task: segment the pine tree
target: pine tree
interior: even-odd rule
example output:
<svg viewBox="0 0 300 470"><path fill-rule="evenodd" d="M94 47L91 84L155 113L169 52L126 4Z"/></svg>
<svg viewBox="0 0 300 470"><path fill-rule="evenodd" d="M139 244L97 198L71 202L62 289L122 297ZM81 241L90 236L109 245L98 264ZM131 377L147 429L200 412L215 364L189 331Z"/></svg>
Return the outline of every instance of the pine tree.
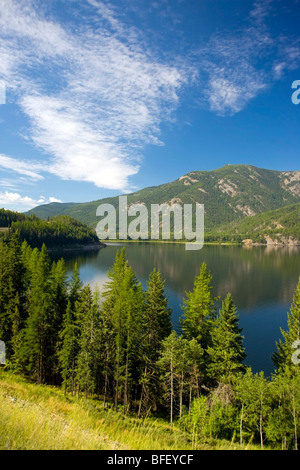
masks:
<svg viewBox="0 0 300 470"><path fill-rule="evenodd" d="M83 287L79 272L78 264L79 263L75 262L74 266L71 280L70 285L69 300L71 304L71 310L74 311L76 300L77 302L79 298Z"/></svg>
<svg viewBox="0 0 300 470"><path fill-rule="evenodd" d="M13 327L16 305L17 304L19 319L18 329L24 327L26 312L25 303L26 305L26 293L25 278L26 268L23 259L20 239L16 233L9 238L7 245L1 242L0 249L0 339L5 342L6 348L6 355L7 359L11 359L12 355L14 354L13 337L17 331L13 331Z"/></svg>
<svg viewBox="0 0 300 470"><path fill-rule="evenodd" d="M58 355L59 364L62 378L62 384L64 388L64 394L69 390L73 393L75 388L75 378L76 356L76 334L75 330L76 328L74 320L74 314L71 310L71 303L72 302L68 301L66 311L64 315L62 328L59 335L61 342L60 349Z"/></svg>
<svg viewBox="0 0 300 470"><path fill-rule="evenodd" d="M275 351L272 357L274 363L277 368L279 373L286 371L288 371L293 374L299 374L299 360L298 355L300 343L300 278L299 280L293 297L293 301L290 310L288 313L288 330L284 331L281 327L281 332L284 340L280 340L277 343L277 351Z"/></svg>
<svg viewBox="0 0 300 470"><path fill-rule="evenodd" d="M49 374L48 383L56 384L60 382L60 376L58 362L59 340L60 342L59 334L62 328L63 318L66 311L68 300L67 291L68 287L66 269L64 260L60 259L57 263L53 262L51 268L50 278L51 282L50 292L51 298L51 311L49 315L48 326L48 332L47 353Z"/></svg>
<svg viewBox="0 0 300 470"><path fill-rule="evenodd" d="M34 378L38 383L42 383L46 382L49 373L47 351L49 339L49 323L51 307L50 260L46 248L44 244L40 252L33 250L33 258L31 261L31 283L28 302L28 316L24 333L24 340L19 352L21 360L30 376Z"/></svg>
<svg viewBox="0 0 300 470"><path fill-rule="evenodd" d="M99 294L97 290L93 293L88 285L83 290L84 294L81 298L79 311L81 316L77 316L77 320L79 320L80 328L79 351L77 369L77 378L79 390L84 391L85 397L95 392L97 383L97 376L99 361L99 337L100 319Z"/></svg>
<svg viewBox="0 0 300 470"><path fill-rule="evenodd" d="M108 385L108 380L113 378L114 382L114 388L115 408L117 411L119 396L119 388L121 379L122 363L122 359L124 352L124 307L123 303L126 298L126 292L124 292L124 284L123 284L125 273L128 268L128 263L125 254L125 250L123 247L122 250L117 252L114 263L107 275L109 280L106 284L103 294L104 301L102 306L103 314L103 322L107 333L110 337L110 341L106 344L112 347L112 351L106 351L105 382L107 391ZM111 371L111 377L107 376Z"/></svg>
<svg viewBox="0 0 300 470"><path fill-rule="evenodd" d="M212 276L208 270L206 264L202 263L200 274L195 278L193 291L187 293L187 297L184 301L184 315L180 322L181 324L184 337L190 341L194 337L205 351L210 343L210 332L212 325L216 318L216 310L215 303L218 299L218 297L213 297L211 284Z"/></svg>
<svg viewBox="0 0 300 470"><path fill-rule="evenodd" d="M116 256L114 264L108 275L109 280L106 285L106 289L103 293L104 300L102 308L103 312L103 321L106 326L107 331L110 327L113 334L113 340L108 343L114 347L113 354L109 354L111 362L110 370L113 371L114 381L115 409L117 409L121 390L123 390L124 413L126 413L130 405L130 390L137 378L137 363L140 355L141 333L143 302L143 293L141 284L137 282L136 276L126 260L125 249L123 248ZM108 364L106 364L106 372L109 370Z"/></svg>
<svg viewBox="0 0 300 470"><path fill-rule="evenodd" d="M171 334L172 329L171 316L172 311L168 306L168 301L165 295L165 282L162 278L160 272L154 269L150 275L147 285L147 289L145 293L145 304L143 316L142 360L143 368L141 381L142 387L139 408L139 416L143 411L147 413L152 409L156 409L156 405L159 381L157 363L162 345L162 341Z"/></svg>
<svg viewBox="0 0 300 470"><path fill-rule="evenodd" d="M245 368L242 362L246 357L245 350L242 343L244 338L241 335L242 330L239 326L239 320L237 314L237 310L230 293L228 293L225 299L222 303L222 307L219 313L219 316L211 332L211 346L208 347L208 374L211 379L217 383L221 381L227 383L231 376L245 370Z"/></svg>

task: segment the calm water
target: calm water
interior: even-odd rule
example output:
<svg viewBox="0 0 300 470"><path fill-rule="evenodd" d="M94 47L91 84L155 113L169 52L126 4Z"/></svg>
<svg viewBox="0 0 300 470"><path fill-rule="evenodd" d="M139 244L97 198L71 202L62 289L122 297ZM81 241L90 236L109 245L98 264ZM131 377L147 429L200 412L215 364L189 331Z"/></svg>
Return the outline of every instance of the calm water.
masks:
<svg viewBox="0 0 300 470"><path fill-rule="evenodd" d="M150 273L154 267L160 270L166 282L166 292L173 311L173 324L177 329L182 312L181 306L186 292L193 289L194 277L199 274L202 262L206 262L213 276L212 282L214 295L224 298L227 293L231 292L238 310L247 356L245 363L251 366L254 372L263 370L268 376L273 370L273 363L270 357L276 347L276 343L281 337L280 327L287 329L287 315L300 274L300 248L266 247L247 248L232 246L206 246L200 251L186 251L184 245L174 244L159 244L129 243L125 245L128 260L142 284L146 289L146 282ZM72 271L75 261L78 262L82 281L92 286L99 285L100 292L107 279L106 274L114 261L116 252L122 246L113 244L97 252L64 253L63 256L66 260L68 271Z"/></svg>

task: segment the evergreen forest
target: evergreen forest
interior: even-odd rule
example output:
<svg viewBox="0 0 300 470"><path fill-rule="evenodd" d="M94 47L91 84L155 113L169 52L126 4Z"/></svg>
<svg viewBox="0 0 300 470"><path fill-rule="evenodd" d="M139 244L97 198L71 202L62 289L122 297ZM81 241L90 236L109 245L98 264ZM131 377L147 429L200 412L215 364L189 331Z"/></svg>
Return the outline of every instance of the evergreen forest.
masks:
<svg viewBox="0 0 300 470"><path fill-rule="evenodd" d="M300 337L300 280L295 292L288 315L288 330L283 332L273 356L275 371L272 377L265 377L264 372L254 373L248 365L237 309L230 292L222 299L212 296L213 276L204 262L183 302L179 332L172 327L172 313L165 293L164 280L159 271L154 268L144 290L127 260L125 249L118 251L103 292L83 284L76 264L72 276L68 276L64 260L51 261L45 244L40 248L32 247L15 232L7 239L0 241L0 338L6 345L6 361L0 368L24 377L34 384L47 384L61 388L66 396L85 397L102 403L103 407L111 408L126 417L161 417L168 421L171 432L175 424L200 443L215 438L244 443L255 442L263 449L298 449L300 422L300 367L297 354Z"/></svg>
<svg viewBox="0 0 300 470"><path fill-rule="evenodd" d="M99 241L95 230L91 229L86 225L78 220L66 215L59 215L43 220L34 215L27 216L21 213L16 212L3 209L0 209L0 235L5 239L9 239L12 234L17 234L21 241L26 241L32 247L42 248L42 244L46 243L48 249L62 249L67 248L89 246L100 247L104 246Z"/></svg>

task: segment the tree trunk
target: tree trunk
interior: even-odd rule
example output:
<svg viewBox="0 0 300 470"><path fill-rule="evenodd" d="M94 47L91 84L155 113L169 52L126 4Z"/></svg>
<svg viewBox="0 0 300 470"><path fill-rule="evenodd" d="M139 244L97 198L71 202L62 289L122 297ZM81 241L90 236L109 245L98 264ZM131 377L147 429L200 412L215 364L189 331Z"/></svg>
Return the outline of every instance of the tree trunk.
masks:
<svg viewBox="0 0 300 470"><path fill-rule="evenodd" d="M128 408L128 380L129 356L129 348L127 348L126 358L125 375L124 394L124 403L123 414L126 415Z"/></svg>
<svg viewBox="0 0 300 470"><path fill-rule="evenodd" d="M116 374L116 378L115 395L115 411L119 410L118 409L118 398L119 380L119 350L120 348L118 344L117 349L117 357Z"/></svg>
<svg viewBox="0 0 300 470"><path fill-rule="evenodd" d="M171 395L171 401L170 418L170 425L172 429L173 427L173 409L174 391L174 385L173 380L174 382L173 371L173 363L171 358L170 371L170 383L171 387L170 391Z"/></svg>
<svg viewBox="0 0 300 470"><path fill-rule="evenodd" d="M142 387L140 397L139 403L138 416L139 418L141 415L142 409L142 405L145 393L145 383L143 380ZM147 363L144 370L144 379L146 378L147 372Z"/></svg>
<svg viewBox="0 0 300 470"><path fill-rule="evenodd" d="M243 441L242 432L243 434L243 414L244 404L242 404L241 414L240 419L240 445L242 445Z"/></svg>

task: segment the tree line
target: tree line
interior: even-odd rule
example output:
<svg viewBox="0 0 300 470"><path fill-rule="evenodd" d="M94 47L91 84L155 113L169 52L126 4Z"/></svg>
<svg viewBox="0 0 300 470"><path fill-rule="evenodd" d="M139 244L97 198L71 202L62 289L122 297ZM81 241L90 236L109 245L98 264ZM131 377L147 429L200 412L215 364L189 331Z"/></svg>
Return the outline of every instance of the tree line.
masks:
<svg viewBox="0 0 300 470"><path fill-rule="evenodd" d="M2 236L7 241L12 234L17 233L20 239L27 242L32 247L36 247L41 249L44 242L48 248L68 247L76 245L100 245L96 231L86 225L71 217L64 215L59 215L43 220L34 215L27 215L8 210L0 209L0 227L7 228L7 231L3 231Z"/></svg>
<svg viewBox="0 0 300 470"><path fill-rule="evenodd" d="M111 268L103 292L82 283L76 263L71 278L67 274L64 259L52 262L44 244L41 249L30 247L26 241L21 241L17 234L13 234L7 242L0 241L0 339L5 342L7 358L5 367L33 381L62 387L65 393L102 400L104 406L112 406L126 415L130 413L139 416L167 416L172 427L175 423L190 434L192 439L201 440L221 438L246 442L259 442L261 446L280 446L285 449L297 448L300 419L300 366L295 358L295 341L300 339L300 281L297 287L288 318L288 331L284 331L273 357L276 370L272 378L266 378L262 372L254 374L245 363L246 357L236 306L229 292L218 307L219 298L213 296L212 276L206 264L202 264L191 291L186 293L179 332L172 327L172 314L165 292L165 282L156 268L150 273L146 289L142 286L128 262L124 248L119 251Z"/></svg>

